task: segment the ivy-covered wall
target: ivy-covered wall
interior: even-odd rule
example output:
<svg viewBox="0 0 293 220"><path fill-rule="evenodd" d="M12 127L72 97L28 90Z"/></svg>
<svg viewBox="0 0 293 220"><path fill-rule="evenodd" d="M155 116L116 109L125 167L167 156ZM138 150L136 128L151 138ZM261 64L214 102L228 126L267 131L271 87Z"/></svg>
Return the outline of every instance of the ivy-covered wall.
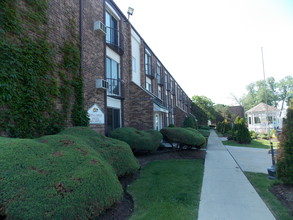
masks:
<svg viewBox="0 0 293 220"><path fill-rule="evenodd" d="M0 117L0 133L15 137L26 137L30 138L47 134L53 134L58 132L64 127L70 125L88 125L88 118L83 106L83 81L80 71L80 56L79 35L70 30L76 30L76 22L69 22L68 31L68 36L63 41L63 46L55 45L56 42L50 41L48 37L50 31L56 31L56 28L49 25L47 12L48 8L48 0L1 0L0 3Z"/></svg>

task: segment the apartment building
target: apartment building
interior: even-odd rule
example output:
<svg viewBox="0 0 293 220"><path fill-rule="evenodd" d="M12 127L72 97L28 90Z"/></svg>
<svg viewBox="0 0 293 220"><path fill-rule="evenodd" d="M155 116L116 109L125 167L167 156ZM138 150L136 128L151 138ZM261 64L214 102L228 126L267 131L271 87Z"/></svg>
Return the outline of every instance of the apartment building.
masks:
<svg viewBox="0 0 293 220"><path fill-rule="evenodd" d="M69 23L68 14L75 22L75 32L80 37L81 53L81 73L83 77L84 87L84 103L90 117L90 126L94 129L101 133L108 133L112 130L119 127L134 127L141 130L150 129L154 129L158 130L170 124L181 126L186 115L190 114L191 101L175 79L132 25L117 6L113 0L71 0L65 1L49 0L49 10L50 22L57 27L57 32L51 32L51 41L59 41L62 45L62 40L66 39L68 32L64 24Z"/></svg>

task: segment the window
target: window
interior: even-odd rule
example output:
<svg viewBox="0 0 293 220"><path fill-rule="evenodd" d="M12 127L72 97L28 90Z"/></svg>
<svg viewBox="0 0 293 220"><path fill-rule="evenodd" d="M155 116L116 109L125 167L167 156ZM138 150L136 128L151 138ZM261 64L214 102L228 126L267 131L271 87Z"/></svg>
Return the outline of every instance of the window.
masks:
<svg viewBox="0 0 293 220"><path fill-rule="evenodd" d="M157 74L157 79L160 84L161 81L161 66L158 62L157 64L156 72Z"/></svg>
<svg viewBox="0 0 293 220"><path fill-rule="evenodd" d="M164 83L165 89L167 89L168 83L167 77L167 73L165 71L164 78Z"/></svg>
<svg viewBox="0 0 293 220"><path fill-rule="evenodd" d="M118 96L120 95L120 80L119 63L107 57L106 60L106 69L107 81L109 85L108 90L107 90L109 95L113 95Z"/></svg>
<svg viewBox="0 0 293 220"><path fill-rule="evenodd" d="M135 57L132 57L132 69L133 73L136 73L136 61Z"/></svg>
<svg viewBox="0 0 293 220"><path fill-rule="evenodd" d="M170 89L172 93L173 91L173 80L174 79L170 78Z"/></svg>
<svg viewBox="0 0 293 220"><path fill-rule="evenodd" d="M161 99L162 99L162 87L160 86L158 86L158 98Z"/></svg>
<svg viewBox="0 0 293 220"><path fill-rule="evenodd" d="M268 123L272 123L273 121L273 117L272 116L268 116Z"/></svg>
<svg viewBox="0 0 293 220"><path fill-rule="evenodd" d="M147 91L152 92L152 83L151 79L147 77L146 80L146 90L149 90Z"/></svg>
<svg viewBox="0 0 293 220"><path fill-rule="evenodd" d="M249 124L251 124L252 120L251 121L251 117L247 118L249 119Z"/></svg>
<svg viewBox="0 0 293 220"><path fill-rule="evenodd" d="M171 118L172 122L171 123L175 125L175 118L173 113Z"/></svg>
<svg viewBox="0 0 293 220"><path fill-rule="evenodd" d="M260 118L258 117L254 117L254 123L257 124L261 123Z"/></svg>
<svg viewBox="0 0 293 220"><path fill-rule="evenodd" d="M165 93L166 101L166 106L169 107L169 98L167 90Z"/></svg>
<svg viewBox="0 0 293 220"><path fill-rule="evenodd" d="M119 46L118 45L119 40L118 29L118 22L116 18L108 12L106 10L106 25L107 29L106 36L106 42L111 44Z"/></svg>
<svg viewBox="0 0 293 220"><path fill-rule="evenodd" d="M120 109L111 108L107 108L107 133L108 133L117 128L121 127L120 124Z"/></svg>
<svg viewBox="0 0 293 220"><path fill-rule="evenodd" d="M146 50L145 52L145 71L146 75L151 75L151 56Z"/></svg>
<svg viewBox="0 0 293 220"><path fill-rule="evenodd" d="M169 124L169 114L167 112L166 117L166 126L170 125Z"/></svg>

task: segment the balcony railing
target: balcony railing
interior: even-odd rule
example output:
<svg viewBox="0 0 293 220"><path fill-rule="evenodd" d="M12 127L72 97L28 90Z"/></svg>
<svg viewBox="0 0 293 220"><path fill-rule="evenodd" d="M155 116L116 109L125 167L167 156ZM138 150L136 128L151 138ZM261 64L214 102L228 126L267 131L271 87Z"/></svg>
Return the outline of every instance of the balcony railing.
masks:
<svg viewBox="0 0 293 220"><path fill-rule="evenodd" d="M174 86L171 90L173 96L174 95L175 97L176 93L175 88Z"/></svg>
<svg viewBox="0 0 293 220"><path fill-rule="evenodd" d="M108 46L119 54L122 55L124 52L124 37L122 33L118 30L113 28L107 27L106 28L106 42Z"/></svg>
<svg viewBox="0 0 293 220"><path fill-rule="evenodd" d="M152 79L156 78L155 77L155 73L151 65L152 64L145 64L145 70L146 76Z"/></svg>
<svg viewBox="0 0 293 220"><path fill-rule="evenodd" d="M164 80L165 82L164 77L160 77L158 76L157 80L159 85L164 86Z"/></svg>
<svg viewBox="0 0 293 220"><path fill-rule="evenodd" d="M109 96L111 96L121 98L125 98L125 90L124 83L119 79L107 78L108 85L107 94Z"/></svg>

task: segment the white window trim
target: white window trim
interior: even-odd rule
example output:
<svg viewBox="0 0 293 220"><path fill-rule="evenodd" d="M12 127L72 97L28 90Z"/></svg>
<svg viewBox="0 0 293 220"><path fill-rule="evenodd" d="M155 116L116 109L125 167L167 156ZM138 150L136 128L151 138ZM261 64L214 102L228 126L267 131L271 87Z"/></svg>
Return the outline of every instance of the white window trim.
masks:
<svg viewBox="0 0 293 220"><path fill-rule="evenodd" d="M107 2L106 3L106 9L108 12L109 13L113 15L117 20L121 20L120 16L116 13L115 9Z"/></svg>

